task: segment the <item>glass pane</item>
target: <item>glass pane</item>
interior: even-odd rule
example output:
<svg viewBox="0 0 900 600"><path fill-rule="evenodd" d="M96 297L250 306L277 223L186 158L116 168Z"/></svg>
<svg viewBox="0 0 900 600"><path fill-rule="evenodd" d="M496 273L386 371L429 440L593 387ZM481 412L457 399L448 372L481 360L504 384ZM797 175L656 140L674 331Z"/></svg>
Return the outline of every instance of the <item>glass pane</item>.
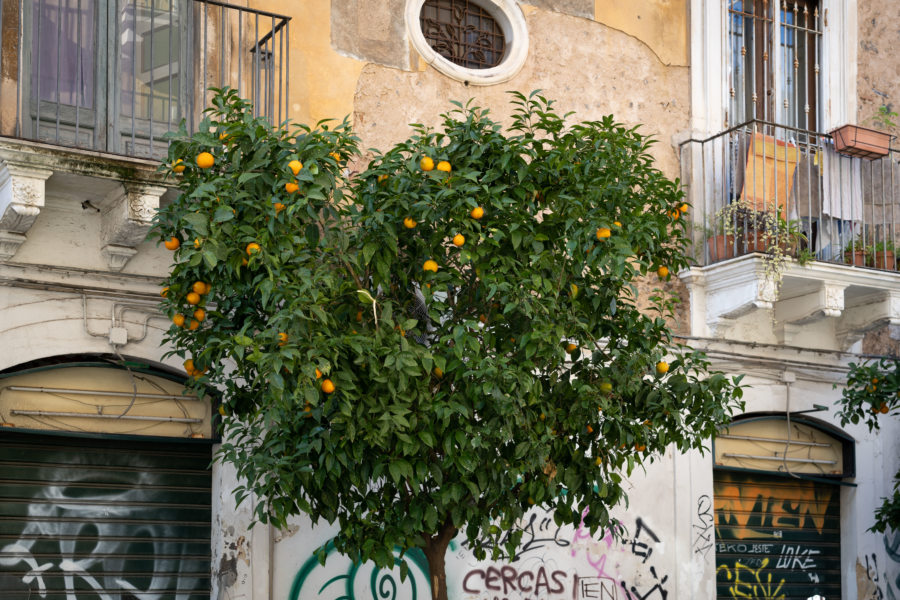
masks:
<svg viewBox="0 0 900 600"><path fill-rule="evenodd" d="M122 45L119 66L120 104L122 116L151 120L161 123L174 123L180 119L180 85L182 32L186 30L183 20L182 2L175 0L127 0L121 3L119 13L119 27Z"/></svg>
<svg viewBox="0 0 900 600"><path fill-rule="evenodd" d="M96 6L94 0L35 0L32 24L32 93L42 100L68 105L93 109L95 78L94 68L95 20Z"/></svg>

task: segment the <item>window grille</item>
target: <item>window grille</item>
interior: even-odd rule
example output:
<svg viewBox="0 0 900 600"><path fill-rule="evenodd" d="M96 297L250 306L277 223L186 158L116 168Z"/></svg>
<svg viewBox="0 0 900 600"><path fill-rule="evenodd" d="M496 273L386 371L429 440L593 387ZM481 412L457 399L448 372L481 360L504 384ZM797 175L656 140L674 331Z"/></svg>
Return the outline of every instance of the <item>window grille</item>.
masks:
<svg viewBox="0 0 900 600"><path fill-rule="evenodd" d="M818 117L820 70L822 55L822 28L817 0L780 1L776 0L728 0L729 46L728 52L729 102L729 125L737 125L754 119L806 130L816 130Z"/></svg>
<svg viewBox="0 0 900 600"><path fill-rule="evenodd" d="M429 45L437 52L449 61L466 68L477 69L487 69L499 65L503 59L506 45L503 31L496 19L487 11L476 3L465 0L426 0L421 9L420 18L421 29Z"/></svg>

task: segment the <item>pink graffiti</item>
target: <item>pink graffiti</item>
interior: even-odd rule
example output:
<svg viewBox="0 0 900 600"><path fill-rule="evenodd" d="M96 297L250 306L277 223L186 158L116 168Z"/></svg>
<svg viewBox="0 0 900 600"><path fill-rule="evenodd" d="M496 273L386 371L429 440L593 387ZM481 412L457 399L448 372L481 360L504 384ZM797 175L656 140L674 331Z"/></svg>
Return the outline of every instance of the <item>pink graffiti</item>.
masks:
<svg viewBox="0 0 900 600"><path fill-rule="evenodd" d="M614 526L605 532L604 536L599 541L595 541L590 532L584 525L584 518L590 510L586 508L582 515L582 519L572 539L572 546L571 555L575 558L579 546L578 542L584 540L585 553L587 562L595 569L598 577L612 579L617 581L620 579L618 571L611 573L606 570L607 560L607 554L616 544L614 533L618 525ZM605 543L606 549L602 548L600 543ZM619 547L619 553L625 550Z"/></svg>

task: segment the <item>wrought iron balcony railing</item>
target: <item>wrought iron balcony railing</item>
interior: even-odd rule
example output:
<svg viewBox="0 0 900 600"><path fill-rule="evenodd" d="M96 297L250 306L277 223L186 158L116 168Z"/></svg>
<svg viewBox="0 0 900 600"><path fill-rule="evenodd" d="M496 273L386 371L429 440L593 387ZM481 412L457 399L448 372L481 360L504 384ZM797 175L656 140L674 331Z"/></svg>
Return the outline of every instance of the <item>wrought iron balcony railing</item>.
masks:
<svg viewBox="0 0 900 600"><path fill-rule="evenodd" d="M692 224L696 259L703 266L744 254L770 251L775 243L785 252L796 256L803 252L811 259L892 271L897 270L897 246L900 242L900 152L889 150L887 155L873 161L836 153L831 137L826 134L751 120L704 140L689 140L681 145L682 180L688 184L688 194L694 209Z"/></svg>
<svg viewBox="0 0 900 600"><path fill-rule="evenodd" d="M166 154L164 135L184 119L193 132L210 97L209 87L233 87L252 102L256 113L278 123L287 118L289 70L289 17L211 0L0 0L0 48L4 79L0 83L0 131L3 135L137 157L158 158ZM5 9L17 2L19 11ZM19 43L6 43L14 35Z"/></svg>

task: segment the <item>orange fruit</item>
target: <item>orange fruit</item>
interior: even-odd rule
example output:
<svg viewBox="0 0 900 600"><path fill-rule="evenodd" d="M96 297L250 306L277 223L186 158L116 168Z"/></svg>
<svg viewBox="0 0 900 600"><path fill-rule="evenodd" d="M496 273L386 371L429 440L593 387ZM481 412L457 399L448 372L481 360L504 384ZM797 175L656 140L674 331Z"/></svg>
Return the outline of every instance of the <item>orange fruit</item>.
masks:
<svg viewBox="0 0 900 600"><path fill-rule="evenodd" d="M219 404L218 411L221 416L227 416L227 410L223 404Z"/></svg>
<svg viewBox="0 0 900 600"><path fill-rule="evenodd" d="M456 234L452 240L454 245L458 247L461 247L465 242L465 237L461 234Z"/></svg>
<svg viewBox="0 0 900 600"><path fill-rule="evenodd" d="M294 159L289 162L288 166L292 172L295 176L299 174L300 170L303 168L303 164L298 160Z"/></svg>
<svg viewBox="0 0 900 600"><path fill-rule="evenodd" d="M339 162L343 159L342 158L340 154L336 152L332 152L328 155L336 161Z"/></svg>
<svg viewBox="0 0 900 600"><path fill-rule="evenodd" d="M321 371L317 368L315 370L315 375L316 379L318 379L322 377L322 375Z"/></svg>
<svg viewBox="0 0 900 600"><path fill-rule="evenodd" d="M186 359L183 364L185 370L188 374L192 374L196 369L195 368L194 361L191 359Z"/></svg>
<svg viewBox="0 0 900 600"><path fill-rule="evenodd" d="M603 461L602 457L598 456L595 460L595 464L596 466L600 466L601 465Z"/></svg>
<svg viewBox="0 0 900 600"><path fill-rule="evenodd" d="M287 333L283 332L279 332L277 335L277 338L279 341L278 345L282 347L286 345L288 341L289 338Z"/></svg>
<svg viewBox="0 0 900 600"><path fill-rule="evenodd" d="M258 243L252 242L247 245L245 250L248 255L252 255L260 252L261 248Z"/></svg>
<svg viewBox="0 0 900 600"><path fill-rule="evenodd" d="M543 413L541 413L539 418L540 418L542 421L546 419L546 415Z"/></svg>
<svg viewBox="0 0 900 600"><path fill-rule="evenodd" d="M180 314L175 314L172 318L173 323L178 327L182 327L184 325L185 321L185 317L184 315L179 313Z"/></svg>
<svg viewBox="0 0 900 600"><path fill-rule="evenodd" d="M181 159L177 159L172 166L172 170L176 173L181 173L185 170L186 166Z"/></svg>
<svg viewBox="0 0 900 600"><path fill-rule="evenodd" d="M434 163L433 159L425 155L420 161L420 168L424 171L430 171L434 169Z"/></svg>
<svg viewBox="0 0 900 600"><path fill-rule="evenodd" d="M642 444L635 444L635 450L639 452L642 452L646 450L646 446Z"/></svg>
<svg viewBox="0 0 900 600"><path fill-rule="evenodd" d="M329 379L324 379L321 385L321 389L324 393L329 394L333 393L336 389L334 383Z"/></svg>
<svg viewBox="0 0 900 600"><path fill-rule="evenodd" d="M377 181L378 183L382 183L386 182L389 176L386 174L382 174L377 177Z"/></svg>
<svg viewBox="0 0 900 600"><path fill-rule="evenodd" d="M579 292L579 288L578 288L577 284L573 283L571 284L570 285L570 295L573 299L576 298Z"/></svg>
<svg viewBox="0 0 900 600"><path fill-rule="evenodd" d="M599 383L599 388L602 394L609 394L613 391L613 386L611 382L606 381Z"/></svg>
<svg viewBox="0 0 900 600"><path fill-rule="evenodd" d="M200 308L193 312L194 319L199 322L201 322L206 319L205 318L206 314L204 309Z"/></svg>
<svg viewBox="0 0 900 600"><path fill-rule="evenodd" d="M214 159L213 155L208 152L202 152L197 155L196 160L197 166L202 169L208 169L214 165Z"/></svg>
<svg viewBox="0 0 900 600"><path fill-rule="evenodd" d="M452 169L451 164L447 161L439 161L436 167L438 171L449 173Z"/></svg>
<svg viewBox="0 0 900 600"><path fill-rule="evenodd" d="M207 283L205 285L205 291L203 292L204 296L205 294L209 294L211 290L211 284Z"/></svg>
<svg viewBox="0 0 900 600"><path fill-rule="evenodd" d="M616 227L622 227L622 226L621 222L617 221L614 221L613 225Z"/></svg>
<svg viewBox="0 0 900 600"><path fill-rule="evenodd" d="M295 182L287 182L285 185L285 189L287 193L292 194L298 191L299 187L297 183Z"/></svg>
<svg viewBox="0 0 900 600"><path fill-rule="evenodd" d="M567 353L571 354L578 348L577 344L570 342L568 342L565 348Z"/></svg>
<svg viewBox="0 0 900 600"><path fill-rule="evenodd" d="M436 273L438 269L438 264L433 260L429 259L424 262L423 266L423 270L428 271L434 272Z"/></svg>
<svg viewBox="0 0 900 600"><path fill-rule="evenodd" d="M411 229L416 227L417 223L414 219L410 217L406 217L403 221L403 225L408 229Z"/></svg>
<svg viewBox="0 0 900 600"><path fill-rule="evenodd" d="M229 138L229 134L226 132L221 132L218 137L219 137L219 140L224 142L225 141Z"/></svg>
<svg viewBox="0 0 900 600"><path fill-rule="evenodd" d="M433 372L435 376L435 377L439 379L443 377L443 373L442 369L438 367L434 367Z"/></svg>
<svg viewBox="0 0 900 600"><path fill-rule="evenodd" d="M164 298L166 298L168 294L169 290L169 288L170 287L166 286L160 291L160 295Z"/></svg>
<svg viewBox="0 0 900 600"><path fill-rule="evenodd" d="M669 365L666 361L661 361L656 364L655 370L657 374L662 375L666 374L669 369Z"/></svg>
<svg viewBox="0 0 900 600"><path fill-rule="evenodd" d="M284 211L285 206L283 203L277 202L274 205L276 212L276 213L280 213L283 209Z"/></svg>
<svg viewBox="0 0 900 600"><path fill-rule="evenodd" d="M471 210L470 215L472 218L477 220L481 219L484 215L484 209L479 206L480 207L476 207Z"/></svg>
<svg viewBox="0 0 900 600"><path fill-rule="evenodd" d="M528 500L527 500L530 505L534 505L535 503L534 499L532 497L528 497Z"/></svg>
<svg viewBox="0 0 900 600"><path fill-rule="evenodd" d="M665 278L669 275L669 271L667 267L665 266L661 266L657 269L657 273L660 279L661 278Z"/></svg>
<svg viewBox="0 0 900 600"><path fill-rule="evenodd" d="M591 425L587 425L586 428L586 429L588 433L592 433L593 431L593 429Z"/></svg>
<svg viewBox="0 0 900 600"><path fill-rule="evenodd" d="M880 407L879 412L882 414L886 414L889 412L889 408L887 404L886 403L882 403Z"/></svg>
<svg viewBox="0 0 900 600"><path fill-rule="evenodd" d="M207 291L207 284L201 281L196 281L192 286L192 291L198 294L205 294Z"/></svg>
<svg viewBox="0 0 900 600"><path fill-rule="evenodd" d="M482 314L480 315L479 316L479 321L483 324L485 324L486 323L488 319L487 319L486 315Z"/></svg>
<svg viewBox="0 0 900 600"><path fill-rule="evenodd" d="M193 243L195 248L198 249L200 248L202 243L200 239L201 238L195 238L194 243Z"/></svg>
<svg viewBox="0 0 900 600"><path fill-rule="evenodd" d="M675 209L669 213L670 217L674 220L678 220L678 219L681 215L681 213L677 208Z"/></svg>
<svg viewBox="0 0 900 600"><path fill-rule="evenodd" d="M195 319L191 319L190 323L189 324L188 329L192 331L198 329L200 325L199 321Z"/></svg>
<svg viewBox="0 0 900 600"><path fill-rule="evenodd" d="M171 236L168 240L164 241L164 245L167 249L172 251L177 250L180 246L180 241L177 237Z"/></svg>
<svg viewBox="0 0 900 600"><path fill-rule="evenodd" d="M611 230L608 228L602 227L597 229L596 236L598 240L604 240L608 239L611 235Z"/></svg>
<svg viewBox="0 0 900 600"><path fill-rule="evenodd" d="M186 299L187 303L191 305L195 305L199 303L200 299L200 295L195 292L191 292L187 294Z"/></svg>
<svg viewBox="0 0 900 600"><path fill-rule="evenodd" d="M689 210L689 205L686 203L682 203L679 207L679 211L682 213L687 213Z"/></svg>

